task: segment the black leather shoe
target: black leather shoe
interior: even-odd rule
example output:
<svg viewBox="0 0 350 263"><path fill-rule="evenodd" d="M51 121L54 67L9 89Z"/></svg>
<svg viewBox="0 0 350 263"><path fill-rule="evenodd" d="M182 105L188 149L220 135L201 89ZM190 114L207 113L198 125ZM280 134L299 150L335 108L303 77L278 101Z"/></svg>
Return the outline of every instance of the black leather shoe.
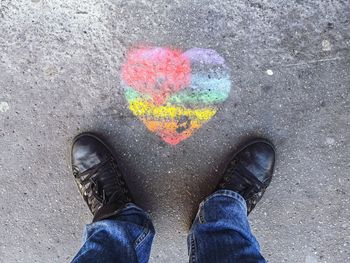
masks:
<svg viewBox="0 0 350 263"><path fill-rule="evenodd" d="M79 135L74 139L72 147L71 156L73 174L79 190L94 216L93 222L111 217L117 213L119 209L123 208L128 203L132 201L132 198L123 178L123 177L118 168L118 165L113 155L105 143L95 135L90 133L84 133Z"/></svg>
<svg viewBox="0 0 350 263"><path fill-rule="evenodd" d="M223 177L219 183L217 189L228 189L239 193L245 200L247 204L248 215L262 197L272 178L275 160L275 155L274 146L268 141L264 139L255 139L255 140L248 142L241 150L236 153L228 164L224 173Z"/></svg>

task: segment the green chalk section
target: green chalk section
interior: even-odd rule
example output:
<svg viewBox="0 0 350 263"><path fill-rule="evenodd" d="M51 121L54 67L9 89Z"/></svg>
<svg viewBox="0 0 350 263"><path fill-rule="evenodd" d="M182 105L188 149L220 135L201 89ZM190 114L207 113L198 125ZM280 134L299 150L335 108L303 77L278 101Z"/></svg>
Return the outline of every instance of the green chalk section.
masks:
<svg viewBox="0 0 350 263"><path fill-rule="evenodd" d="M228 92L220 90L199 90L188 88L181 91L171 96L168 100L169 103L176 104L213 104L222 102L226 100L229 94ZM129 87L125 88L125 96L128 102L130 102L139 99L149 100L153 98L147 94L143 94Z"/></svg>
<svg viewBox="0 0 350 263"><path fill-rule="evenodd" d="M128 102L131 102L138 99L145 99L147 100L153 98L150 95L146 94L142 94L135 90L129 87L125 88L125 96Z"/></svg>
<svg viewBox="0 0 350 263"><path fill-rule="evenodd" d="M191 90L185 90L181 91L174 95L169 98L169 102L175 104L182 104L186 103L191 104L210 104L222 102L226 100L228 96L228 92L217 91L197 90L193 90L189 89Z"/></svg>

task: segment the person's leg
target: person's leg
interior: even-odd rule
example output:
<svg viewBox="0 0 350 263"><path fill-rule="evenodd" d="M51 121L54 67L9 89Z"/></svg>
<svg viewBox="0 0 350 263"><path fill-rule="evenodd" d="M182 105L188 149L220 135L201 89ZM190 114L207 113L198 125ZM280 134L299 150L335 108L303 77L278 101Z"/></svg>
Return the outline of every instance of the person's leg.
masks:
<svg viewBox="0 0 350 263"><path fill-rule="evenodd" d="M73 142L71 158L74 177L80 191L94 217L92 223L86 226L84 236L84 242L82 247L73 260L72 263L91 262L100 262L107 263L111 262L132 263L140 262L144 263L148 262L154 233L154 229L148 214L134 204L133 200L120 171L116 160L106 144L94 134L80 134Z"/></svg>
<svg viewBox="0 0 350 263"><path fill-rule="evenodd" d="M189 234L188 241L190 253L190 262L210 263L253 262L265 262L259 251L259 244L251 233L247 217L247 208L244 200L238 193L228 190L219 190L210 196L201 203L199 210Z"/></svg>
<svg viewBox="0 0 350 263"><path fill-rule="evenodd" d="M273 146L268 142L264 140L253 140L236 153L228 165L222 179L215 192L204 200L200 205L199 210L191 228L188 238L188 245L190 260L191 263L199 262L200 263L219 263L246 262L244 263L266 262L260 252L259 244L251 232L247 216L252 210L261 198L271 180L274 166L275 155Z"/></svg>
<svg viewBox="0 0 350 263"><path fill-rule="evenodd" d="M154 229L149 217L146 213L136 206L130 203L115 216L111 218L95 222L85 227L84 236L84 244L71 263L90 262L96 262L107 263L111 262L130 263L144 263L148 262L152 242L154 235Z"/></svg>

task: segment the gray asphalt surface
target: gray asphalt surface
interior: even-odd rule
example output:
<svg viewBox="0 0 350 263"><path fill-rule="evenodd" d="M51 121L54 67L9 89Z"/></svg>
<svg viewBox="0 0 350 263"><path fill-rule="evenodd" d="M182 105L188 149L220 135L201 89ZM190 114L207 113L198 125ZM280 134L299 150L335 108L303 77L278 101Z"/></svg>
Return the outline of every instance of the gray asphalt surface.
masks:
<svg viewBox="0 0 350 263"><path fill-rule="evenodd" d="M278 156L275 177L264 198L250 216L252 228L261 245L263 254L269 262L342 263L350 262L350 180L349 176L350 162L350 2L345 0L293 1L274 0L270 1L229 0L215 1L91 1L1 0L0 5L0 209L0 262L69 262L80 247L83 226L91 220L90 214L78 192L70 171L69 150L72 138L82 131L94 131L104 135L117 151L131 189L140 205L152 214L157 233L152 251L151 262L187 262L186 234L200 201L213 190L220 176L226 156L247 136L258 135L269 138L275 143ZM193 47L212 48L224 56L231 72L233 86L229 97L221 106L217 115L191 137L174 147L163 142L146 128L129 110L120 83L120 68L128 48L140 44L177 47L186 50Z"/></svg>

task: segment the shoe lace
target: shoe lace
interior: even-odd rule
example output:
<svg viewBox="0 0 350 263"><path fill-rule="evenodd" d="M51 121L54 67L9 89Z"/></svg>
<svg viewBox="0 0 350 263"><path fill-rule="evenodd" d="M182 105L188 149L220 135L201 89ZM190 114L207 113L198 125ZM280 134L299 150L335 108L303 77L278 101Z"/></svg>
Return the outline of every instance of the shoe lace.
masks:
<svg viewBox="0 0 350 263"><path fill-rule="evenodd" d="M257 202L261 197L264 191L264 184L257 179L249 170L236 159L233 159L230 163L228 168L223 176L223 179L220 185L221 188L225 188L229 185L229 189L234 189L238 192L240 192L243 197L247 202L248 210L255 206Z"/></svg>
<svg viewBox="0 0 350 263"><path fill-rule="evenodd" d="M77 167L73 167L73 173L76 178L79 178L79 180L84 187L83 191L83 195L87 195L92 196L97 199L99 203L106 204L112 202L128 202L132 200L129 197L129 193L121 174L114 160L110 157L104 161L80 173ZM93 210L98 204L98 203L92 201L91 198L87 198L88 203L92 206ZM109 176L112 171L116 176Z"/></svg>

